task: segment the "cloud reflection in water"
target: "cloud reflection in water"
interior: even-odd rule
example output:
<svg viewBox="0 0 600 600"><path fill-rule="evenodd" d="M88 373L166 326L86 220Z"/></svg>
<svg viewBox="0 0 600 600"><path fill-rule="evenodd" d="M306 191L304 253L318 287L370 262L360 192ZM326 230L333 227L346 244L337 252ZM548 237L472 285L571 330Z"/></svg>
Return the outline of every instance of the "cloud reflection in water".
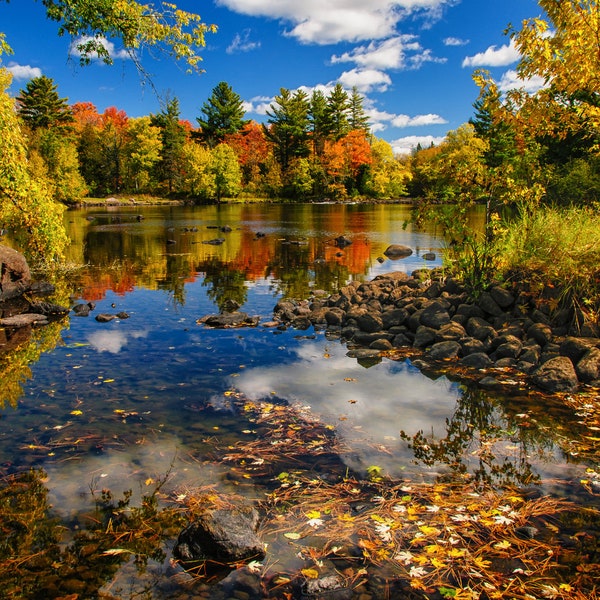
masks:
<svg viewBox="0 0 600 600"><path fill-rule="evenodd" d="M387 472L391 475L400 475L413 454L399 438L400 429L411 435L421 430L444 438L446 419L452 416L460 392L457 385L442 377L434 381L426 377L408 362L399 362L386 359L367 370L355 360L345 356L346 350L340 343L323 341L298 344L295 351L298 358L296 362L245 370L231 382L251 400L268 399L273 393L291 403L310 406L314 414L333 425L344 442L357 451L356 456L344 458L353 462L350 466L363 469L371 464L382 464L382 455L358 443L366 439L375 444L384 444L393 454L385 459Z"/></svg>

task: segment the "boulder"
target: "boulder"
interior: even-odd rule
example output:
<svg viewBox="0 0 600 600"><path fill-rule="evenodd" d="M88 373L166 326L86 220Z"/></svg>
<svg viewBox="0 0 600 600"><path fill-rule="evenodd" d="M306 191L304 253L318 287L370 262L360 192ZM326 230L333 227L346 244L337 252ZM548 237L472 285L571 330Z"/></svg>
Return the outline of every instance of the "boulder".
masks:
<svg viewBox="0 0 600 600"><path fill-rule="evenodd" d="M433 344L430 349L427 355L427 357L433 360L446 360L456 358L461 348L459 343L455 341L444 341Z"/></svg>
<svg viewBox="0 0 600 600"><path fill-rule="evenodd" d="M19 328L28 326L33 324L44 325L48 323L48 320L46 316L41 314L25 313L2 318L0 318L0 326L11 328Z"/></svg>
<svg viewBox="0 0 600 600"><path fill-rule="evenodd" d="M0 301L3 301L18 297L30 289L32 283L30 269L24 256L10 247L4 245L0 245Z"/></svg>
<svg viewBox="0 0 600 600"><path fill-rule="evenodd" d="M212 315L208 315L197 320L197 323L204 324L209 327L218 328L254 327L258 325L259 321L259 317L250 317L247 313L238 311L227 313L223 313Z"/></svg>
<svg viewBox="0 0 600 600"><path fill-rule="evenodd" d="M578 381L576 372L572 362L567 356L558 356L547 361L532 373L531 378L532 382L538 387L550 393L561 392L572 392L576 390L578 386Z"/></svg>
<svg viewBox="0 0 600 600"><path fill-rule="evenodd" d="M185 563L197 563L205 561L210 561L223 564L249 560L262 560L265 555L264 545L256 534L258 522L258 515L257 510L243 506L235 508L208 510L199 516L197 520L184 529L180 534L173 551L175 558Z"/></svg>
<svg viewBox="0 0 600 600"><path fill-rule="evenodd" d="M594 381L600 378L600 349L596 347L593 347L589 349L577 363L575 367L579 379L584 382L589 382Z"/></svg>
<svg viewBox="0 0 600 600"><path fill-rule="evenodd" d="M413 252L411 248L407 246L399 244L393 244L388 246L384 253L385 256L391 259L397 259L406 257L410 256Z"/></svg>
<svg viewBox="0 0 600 600"><path fill-rule="evenodd" d="M420 316L420 324L434 329L438 329L444 325L450 322L450 316L445 306L441 302L435 301L425 307Z"/></svg>

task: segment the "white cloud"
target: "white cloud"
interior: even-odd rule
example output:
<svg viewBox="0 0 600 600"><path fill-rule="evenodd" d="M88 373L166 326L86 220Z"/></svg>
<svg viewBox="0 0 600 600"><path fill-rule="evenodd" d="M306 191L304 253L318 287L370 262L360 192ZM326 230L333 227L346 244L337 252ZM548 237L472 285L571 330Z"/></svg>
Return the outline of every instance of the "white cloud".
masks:
<svg viewBox="0 0 600 600"><path fill-rule="evenodd" d="M430 114L432 113L410 117L407 115L397 115L392 119L391 124L396 127L408 127L425 126L437 124L446 124L448 121L436 114Z"/></svg>
<svg viewBox="0 0 600 600"><path fill-rule="evenodd" d="M357 41L369 39L381 39L393 35L398 22L409 15L417 13L430 18L439 18L440 11L444 6L451 4L454 0L368 0L305 0L279 0L275 3L271 0L217 0L219 4L239 13L276 19L292 24L292 29L286 33L304 43L329 44L345 41Z"/></svg>
<svg viewBox="0 0 600 600"><path fill-rule="evenodd" d="M20 65L14 62L10 62L7 67L7 69L12 75L14 79L18 81L29 80L38 77L42 75L41 69L37 67L33 67L29 65Z"/></svg>
<svg viewBox="0 0 600 600"><path fill-rule="evenodd" d="M376 69L380 70L391 69L407 69L418 68L425 62L445 62L445 59L434 58L430 50L423 49L415 35L399 35L380 42L372 41L367 45L359 46L341 55L334 55L331 59L331 63L353 62L359 67L367 69Z"/></svg>
<svg viewBox="0 0 600 600"><path fill-rule="evenodd" d="M254 42L250 41L250 29L246 29L241 35L239 33L235 35L230 45L227 47L226 52L230 54L241 52L248 52L256 49L261 46L261 42Z"/></svg>
<svg viewBox="0 0 600 600"><path fill-rule="evenodd" d="M438 137L429 135L425 136L408 136L397 139L391 142L392 147L396 155L410 154L419 144L424 148L431 146L431 144L437 145L443 142L445 138L445 136Z"/></svg>
<svg viewBox="0 0 600 600"><path fill-rule="evenodd" d="M543 78L538 76L535 76L529 79L525 80L519 78L517 72L514 70L510 70L504 73L498 85L499 90L503 92L513 89L522 89L528 93L534 93L545 87L545 82Z"/></svg>
<svg viewBox="0 0 600 600"><path fill-rule="evenodd" d="M506 66L519 60L520 55L512 40L510 43L499 47L495 46L488 47L484 52L478 53L473 56L467 57L463 60L462 67L478 67L487 66L491 67Z"/></svg>
<svg viewBox="0 0 600 600"><path fill-rule="evenodd" d="M88 43L88 42L93 41L96 43L100 43L107 51L111 59L131 59L130 53L123 49L117 50L113 42L101 37L100 38L96 38L89 36L83 36L74 40L69 51L76 56L81 56L82 54L78 47ZM91 58L94 60L100 60L96 54L92 54Z"/></svg>
<svg viewBox="0 0 600 600"><path fill-rule="evenodd" d="M381 71L373 69L355 69L342 73L338 80L345 88L350 89L355 86L359 92L366 93L374 90L380 92L386 91L391 84L391 78L385 73Z"/></svg>
<svg viewBox="0 0 600 600"><path fill-rule="evenodd" d="M460 38L452 37L448 37L443 40L444 45L449 46L464 46L469 44L471 42L468 40L464 40Z"/></svg>

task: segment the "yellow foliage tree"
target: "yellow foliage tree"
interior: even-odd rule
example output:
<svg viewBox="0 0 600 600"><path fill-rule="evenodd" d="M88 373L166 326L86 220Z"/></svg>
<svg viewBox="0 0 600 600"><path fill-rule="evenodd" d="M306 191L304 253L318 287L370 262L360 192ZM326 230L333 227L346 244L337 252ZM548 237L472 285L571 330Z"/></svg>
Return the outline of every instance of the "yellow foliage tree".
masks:
<svg viewBox="0 0 600 600"><path fill-rule="evenodd" d="M63 206L53 199L51 193L52 188L42 174L32 175L28 162L26 143L14 107L14 101L6 92L11 80L11 74L5 69L0 67L0 138L2 142L0 146L0 218L7 227L24 233L23 248L30 258L38 262L50 262L62 258L67 239L62 219Z"/></svg>

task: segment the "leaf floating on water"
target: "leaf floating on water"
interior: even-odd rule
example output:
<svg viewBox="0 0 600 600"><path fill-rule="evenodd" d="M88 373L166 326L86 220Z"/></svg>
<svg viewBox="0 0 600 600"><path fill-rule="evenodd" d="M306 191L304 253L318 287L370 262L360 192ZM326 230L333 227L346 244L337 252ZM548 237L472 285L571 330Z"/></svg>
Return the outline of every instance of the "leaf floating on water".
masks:
<svg viewBox="0 0 600 600"><path fill-rule="evenodd" d="M69 413L72 415L78 416L83 414L83 411L76 409L77 410L73 410Z"/></svg>
<svg viewBox="0 0 600 600"><path fill-rule="evenodd" d="M105 555L117 555L129 553L129 554L133 554L134 553L130 550L122 548L113 548L115 549L110 549L103 552L102 554Z"/></svg>
<svg viewBox="0 0 600 600"><path fill-rule="evenodd" d="M319 576L319 572L315 569L306 568L301 570L302 574L306 577L310 579L317 579Z"/></svg>
<svg viewBox="0 0 600 600"><path fill-rule="evenodd" d="M301 534L294 532L287 532L289 533L284 533L284 537L285 537L292 540L297 540L301 538L302 537Z"/></svg>

